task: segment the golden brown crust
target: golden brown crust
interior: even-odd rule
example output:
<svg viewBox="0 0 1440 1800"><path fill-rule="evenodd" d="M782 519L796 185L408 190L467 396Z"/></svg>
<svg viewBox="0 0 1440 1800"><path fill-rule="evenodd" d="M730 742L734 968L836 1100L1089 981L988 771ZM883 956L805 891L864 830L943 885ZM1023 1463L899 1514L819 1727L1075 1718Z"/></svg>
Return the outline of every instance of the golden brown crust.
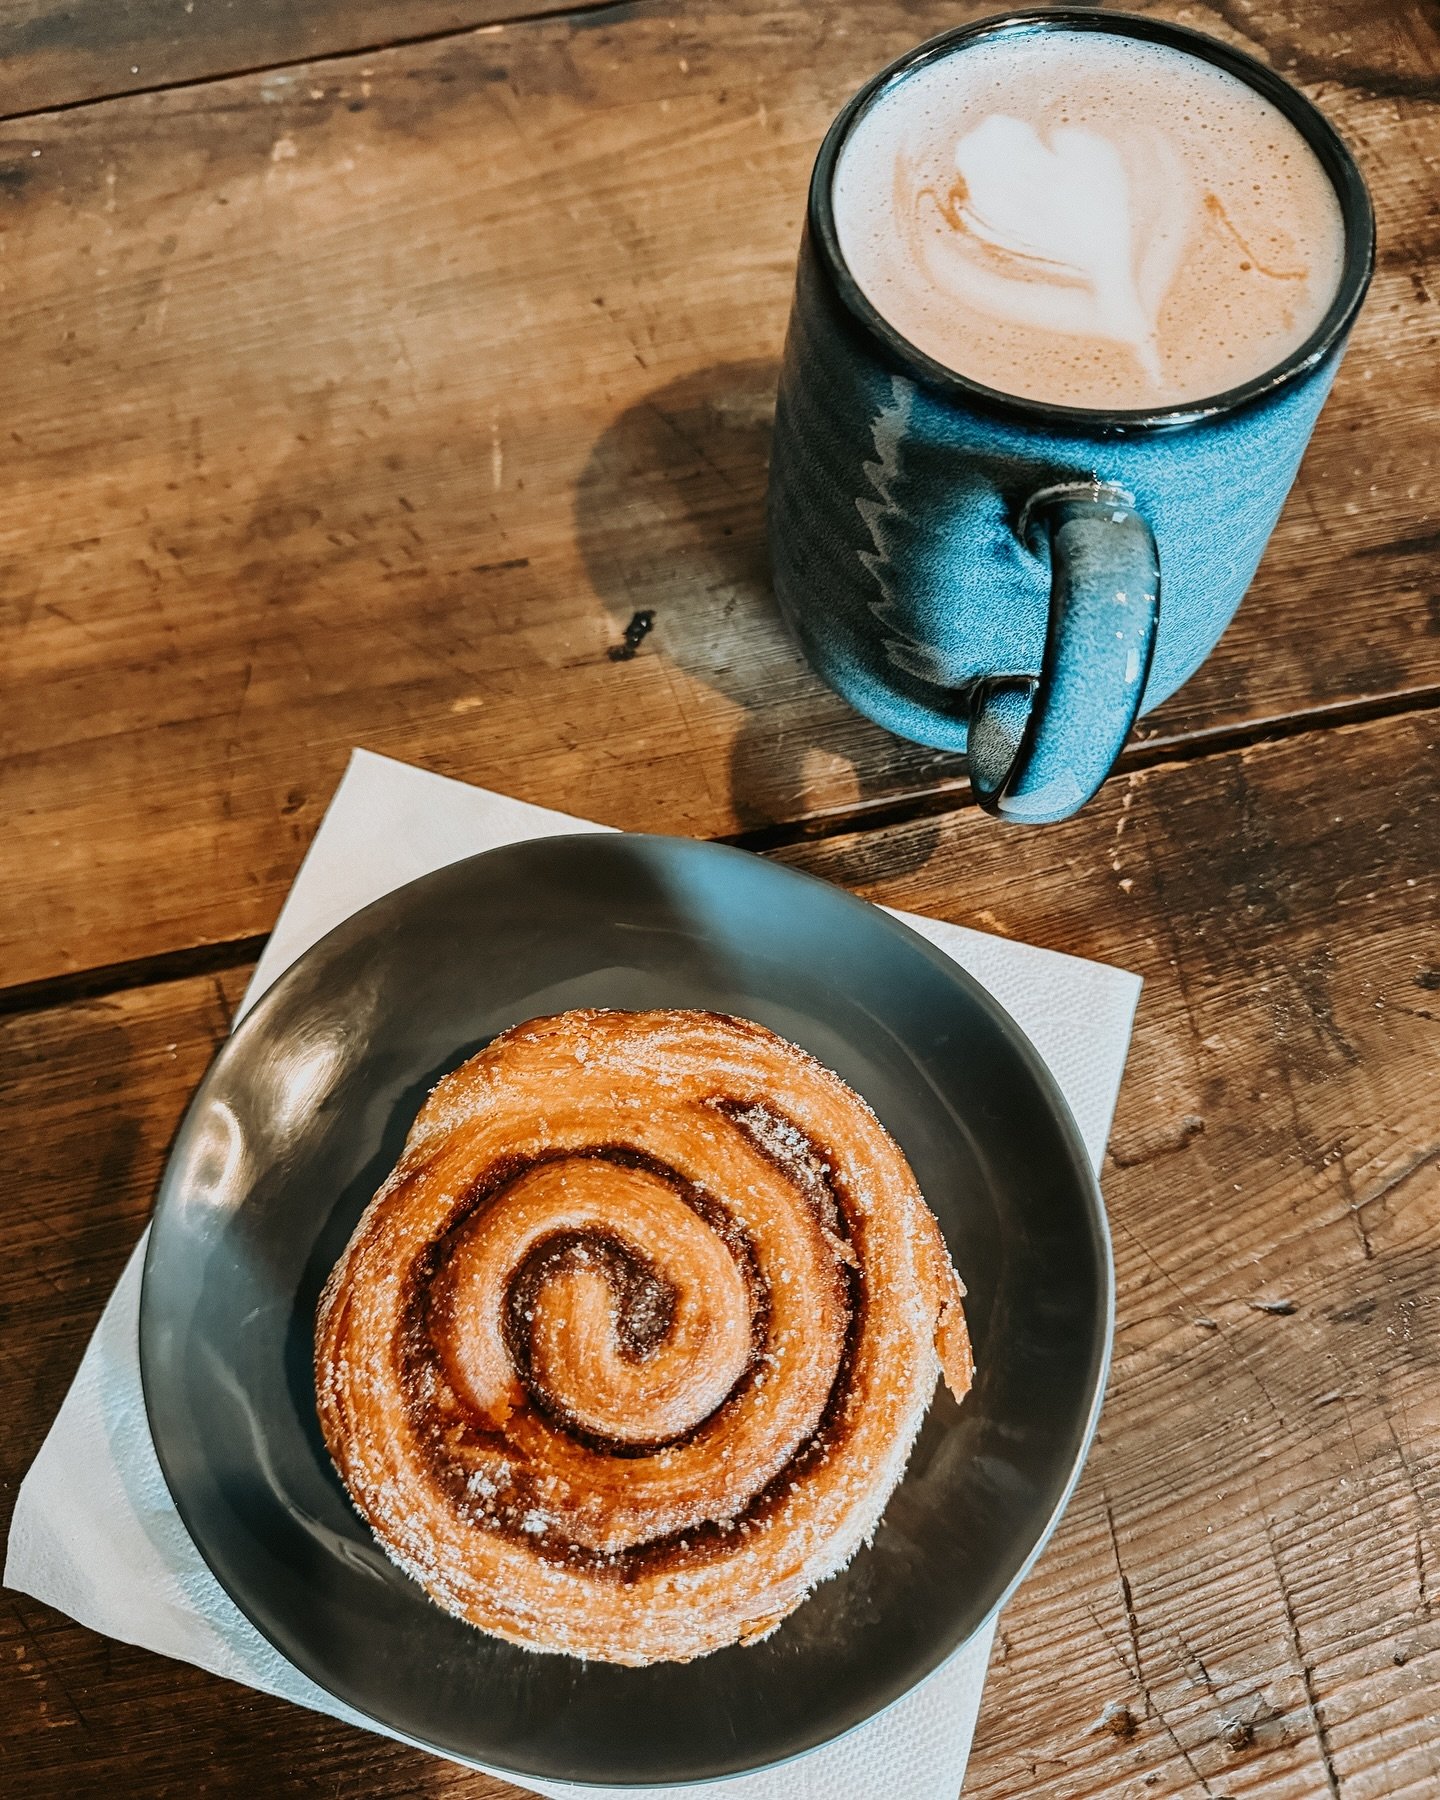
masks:
<svg viewBox="0 0 1440 1800"><path fill-rule="evenodd" d="M768 1633L873 1533L942 1370L959 1398L973 1372L958 1277L904 1157L862 1100L804 1052L755 1023L708 1013L575 1011L516 1027L443 1080L417 1116L399 1165L368 1207L321 1296L316 1339L317 1404L326 1442L353 1499L386 1551L450 1611L518 1645L631 1664L684 1659Z"/></svg>

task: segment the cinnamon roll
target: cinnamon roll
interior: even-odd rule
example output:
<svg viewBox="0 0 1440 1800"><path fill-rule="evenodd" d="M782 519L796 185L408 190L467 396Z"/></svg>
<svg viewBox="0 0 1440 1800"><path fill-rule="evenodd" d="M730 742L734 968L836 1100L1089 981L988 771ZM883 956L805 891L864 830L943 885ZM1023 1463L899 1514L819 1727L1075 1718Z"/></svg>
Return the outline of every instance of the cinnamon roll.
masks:
<svg viewBox="0 0 1440 1800"><path fill-rule="evenodd" d="M766 1635L873 1534L942 1373L958 1399L973 1377L961 1283L904 1156L862 1099L809 1055L758 1024L710 1013L577 1011L516 1026L440 1082L418 1115L398 1166L369 1205L322 1293L315 1340L318 1407L326 1444L355 1504L388 1554L450 1612L519 1646L633 1665L690 1658Z"/></svg>

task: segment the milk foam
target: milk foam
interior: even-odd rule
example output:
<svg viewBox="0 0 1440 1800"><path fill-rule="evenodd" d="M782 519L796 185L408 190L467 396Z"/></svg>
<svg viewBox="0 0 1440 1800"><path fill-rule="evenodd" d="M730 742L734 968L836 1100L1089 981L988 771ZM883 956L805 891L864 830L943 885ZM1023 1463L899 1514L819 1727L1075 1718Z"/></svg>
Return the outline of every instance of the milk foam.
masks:
<svg viewBox="0 0 1440 1800"><path fill-rule="evenodd" d="M904 338L951 369L1005 392L1082 407L1159 407L1199 400L1266 372L1310 336L1335 294L1344 255L1344 226L1334 189L1298 129L1240 79L1177 49L1100 31L1052 29L980 40L908 75L875 102L852 128L837 163L832 198L841 251L863 292Z"/></svg>

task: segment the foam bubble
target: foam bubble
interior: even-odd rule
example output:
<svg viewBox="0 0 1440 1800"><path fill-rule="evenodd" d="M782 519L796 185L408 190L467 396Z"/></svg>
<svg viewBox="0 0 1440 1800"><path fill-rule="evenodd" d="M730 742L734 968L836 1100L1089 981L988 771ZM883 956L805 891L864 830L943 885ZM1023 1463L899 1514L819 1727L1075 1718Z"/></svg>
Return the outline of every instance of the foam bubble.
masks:
<svg viewBox="0 0 1440 1800"><path fill-rule="evenodd" d="M1160 407L1201 399L1267 372L1311 335L1335 294L1345 253L1343 219L1333 186L1295 126L1239 78L1178 49L1104 32L1053 29L979 40L913 72L889 89L853 126L837 162L832 198L841 250L863 292L902 336L942 364L987 385L1022 396L1090 407Z"/></svg>

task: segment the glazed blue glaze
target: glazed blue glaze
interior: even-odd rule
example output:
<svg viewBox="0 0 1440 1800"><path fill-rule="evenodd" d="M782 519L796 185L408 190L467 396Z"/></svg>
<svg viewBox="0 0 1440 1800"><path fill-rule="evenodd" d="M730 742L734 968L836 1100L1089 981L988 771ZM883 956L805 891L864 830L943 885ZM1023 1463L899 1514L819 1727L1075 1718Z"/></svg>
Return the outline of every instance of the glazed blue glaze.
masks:
<svg viewBox="0 0 1440 1800"><path fill-rule="evenodd" d="M807 232L780 381L770 487L770 547L777 595L808 657L822 677L861 711L903 737L950 751L967 750L972 689L980 679L1039 673L1050 608L1049 560L1021 543L1020 513L1036 492L1061 483L1109 483L1126 491L1152 530L1160 555L1163 600L1142 712L1162 702L1198 668L1230 622L1257 568L1334 375L1338 350L1299 381L1233 413L1170 427L1079 433L1008 420L934 391L898 369L857 329L825 280ZM1106 704L1085 671L1102 653L1099 641L1072 645L1074 706L1087 709Z"/></svg>
<svg viewBox="0 0 1440 1800"><path fill-rule="evenodd" d="M1344 207L1350 251L1332 315L1288 367L1243 391L1170 415L1107 414L1007 400L933 365L873 314L841 263L828 204L831 170L846 125L879 87L977 27L927 45L873 82L838 119L817 162L779 388L768 505L773 582L782 608L814 668L857 709L901 736L945 750L969 752L980 798L1007 816L1040 820L1069 816L1102 781L1134 718L1174 693L1208 655L1238 608L1281 510L1333 377L1370 272L1374 235L1363 184L1339 141L1304 99L1286 87L1287 108L1323 151ZM1059 571L1074 601L1058 623L1046 535L1022 542L1022 516L1038 492L1101 487L1132 505L1159 548L1159 597L1118 625L1113 603L1136 594L1137 545L1119 530L1111 557L1093 536L1083 564ZM1154 21L1049 13L1040 20L1161 33L1193 50L1195 35ZM1024 16L977 29L1036 29ZM1263 69L1255 83L1273 98L1278 79ZM1238 54L1213 47L1230 67Z"/></svg>

